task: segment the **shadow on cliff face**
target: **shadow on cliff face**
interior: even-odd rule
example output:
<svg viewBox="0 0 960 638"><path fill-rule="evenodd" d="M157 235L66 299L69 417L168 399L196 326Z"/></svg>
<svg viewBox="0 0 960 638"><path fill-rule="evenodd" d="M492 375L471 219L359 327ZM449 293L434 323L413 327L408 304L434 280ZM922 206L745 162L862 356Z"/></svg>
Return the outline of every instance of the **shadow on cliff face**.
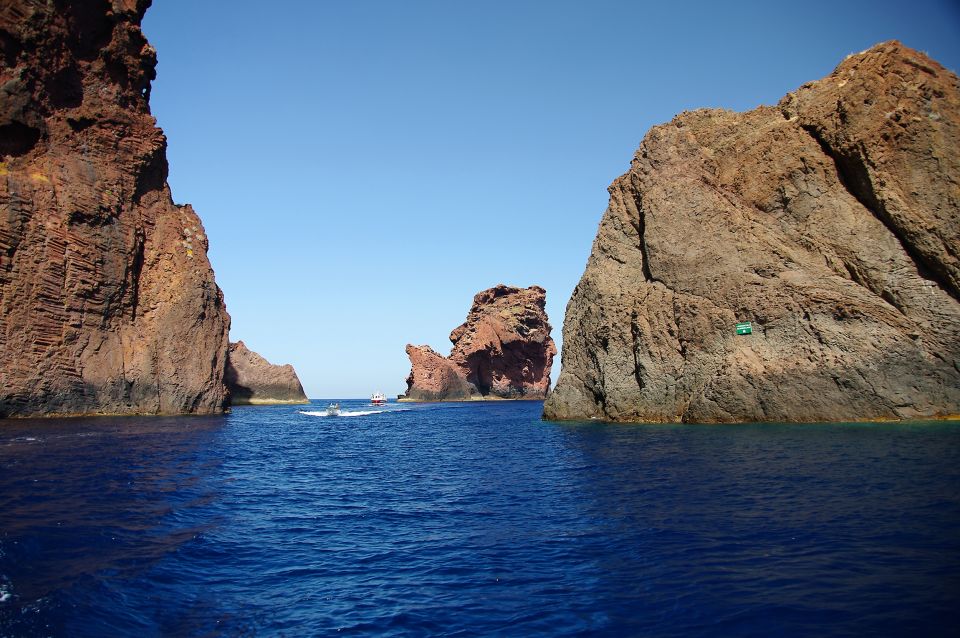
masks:
<svg viewBox="0 0 960 638"><path fill-rule="evenodd" d="M536 382L545 377L548 364L542 343L518 342L503 344L501 352L494 352L483 350L471 353L467 358L468 374L466 378L468 383L472 384L482 396L495 396L503 398L524 398L529 390L541 397L541 391L535 387Z"/></svg>
<svg viewBox="0 0 960 638"><path fill-rule="evenodd" d="M229 357L224 372L224 383L227 387L230 394L226 404L243 400L249 400L254 394L253 388L239 383L237 370L230 362Z"/></svg>
<svg viewBox="0 0 960 638"><path fill-rule="evenodd" d="M202 397L170 393L170 386L118 379L113 385L96 386L77 381L67 386L0 395L0 419L11 419L11 422L24 423L37 414L47 414L54 418L67 418L76 419L103 416L122 418L133 418L133 414L157 417L175 415L218 415L224 406L219 406L215 412L203 412Z"/></svg>
<svg viewBox="0 0 960 638"><path fill-rule="evenodd" d="M894 355L844 366L810 362L793 362L789 369L779 370L742 368L732 362L707 379L675 378L659 370L646 371L642 386L631 377L618 379L614 369L588 375L595 385L585 389L593 393L589 398L597 407L594 413L585 415L580 411L582 398L568 395L571 385L555 389L545 415L548 420L596 420L614 422L657 423L800 423L908 420L957 416L943 407L960 404L960 390L953 383L952 371L915 361L912 366Z"/></svg>
<svg viewBox="0 0 960 638"><path fill-rule="evenodd" d="M0 127L0 157L5 156L19 157L28 153L35 147L43 133L38 129L19 122L13 122Z"/></svg>

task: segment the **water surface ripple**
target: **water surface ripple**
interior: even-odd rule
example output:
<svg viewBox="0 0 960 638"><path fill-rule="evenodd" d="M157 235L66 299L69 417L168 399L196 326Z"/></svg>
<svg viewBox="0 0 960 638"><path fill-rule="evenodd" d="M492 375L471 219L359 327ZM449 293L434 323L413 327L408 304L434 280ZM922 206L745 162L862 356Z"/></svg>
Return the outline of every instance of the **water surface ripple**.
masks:
<svg viewBox="0 0 960 638"><path fill-rule="evenodd" d="M960 427L952 423L693 426L635 426L542 423L539 403L405 405L377 413L362 402L345 401L344 410L374 412L347 419L322 417L323 406L239 408L227 417L0 421L0 636L60 636L375 635L418 636L533 635L766 636L957 635L960 619Z"/></svg>

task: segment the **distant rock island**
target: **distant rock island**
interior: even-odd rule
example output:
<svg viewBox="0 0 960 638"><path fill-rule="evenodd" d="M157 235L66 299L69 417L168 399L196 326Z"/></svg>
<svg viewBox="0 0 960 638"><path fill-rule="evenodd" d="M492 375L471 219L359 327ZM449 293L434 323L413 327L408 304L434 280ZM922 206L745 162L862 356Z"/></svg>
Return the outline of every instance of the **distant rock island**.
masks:
<svg viewBox="0 0 960 638"><path fill-rule="evenodd" d="M453 347L449 357L444 357L427 346L406 345L412 368L407 380L408 390L403 399L415 401L449 401L491 399L543 399L549 389L551 365L557 350L550 335L551 329L545 311L545 290L537 286L518 288L502 284L476 294L465 324L454 329L450 336Z"/></svg>
<svg viewBox="0 0 960 638"><path fill-rule="evenodd" d="M243 341L230 344L226 366L225 381L230 394L230 405L303 404L309 402L294 368L290 365L274 365L258 354L248 349Z"/></svg>
<svg viewBox="0 0 960 638"><path fill-rule="evenodd" d="M563 367L556 387L545 403L546 418L657 422L830 421L943 416L960 413L960 87L956 76L931 59L894 41L846 58L827 78L802 86L777 104L741 114L717 109L686 112L648 132L626 173L609 186L610 198L584 274L569 302L564 324Z"/></svg>
<svg viewBox="0 0 960 638"><path fill-rule="evenodd" d="M230 320L206 253L208 245L203 226L191 207L174 205L167 183L166 140L149 111L150 82L155 76L156 55L138 26L149 2L52 3L8 0L0 12L0 205L0 407L0 416L99 414L143 414L214 413L222 411L226 395L223 380Z"/></svg>

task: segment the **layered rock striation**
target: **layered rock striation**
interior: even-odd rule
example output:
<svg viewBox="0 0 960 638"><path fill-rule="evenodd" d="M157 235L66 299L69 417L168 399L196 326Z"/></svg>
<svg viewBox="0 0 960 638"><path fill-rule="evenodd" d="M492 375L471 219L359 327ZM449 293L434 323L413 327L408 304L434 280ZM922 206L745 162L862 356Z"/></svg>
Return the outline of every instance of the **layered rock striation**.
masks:
<svg viewBox="0 0 960 638"><path fill-rule="evenodd" d="M556 348L550 335L551 329L545 311L545 290L537 286L521 288L500 285L476 294L466 322L451 332L450 339L453 345L450 357L443 357L427 346L407 345L406 350L411 362L411 372L407 379L408 388L405 399L417 401L470 400L481 399L543 399L549 388L551 367Z"/></svg>
<svg viewBox="0 0 960 638"><path fill-rule="evenodd" d="M569 302L565 319L563 365L558 384L544 405L546 418L660 422L825 421L941 416L960 413L960 86L956 76L929 58L894 41L847 58L831 75L787 95L778 105L741 113L718 110L687 112L647 133L627 172L610 186L610 204L602 219L585 272ZM752 322L752 335L736 335L736 322Z"/></svg>
<svg viewBox="0 0 960 638"><path fill-rule="evenodd" d="M221 411L226 396L223 382L229 320L206 253L208 245L202 224L190 206L174 205L167 183L166 140L150 113L148 101L157 57L139 27L148 0L64 0L53 3L33 0L7 0L0 5L0 417L38 415L215 413Z"/></svg>
<svg viewBox="0 0 960 638"><path fill-rule="evenodd" d="M230 405L304 404L309 402L294 368L290 365L274 365L258 354L248 349L242 340L236 343L230 343L225 373L225 382L230 394Z"/></svg>

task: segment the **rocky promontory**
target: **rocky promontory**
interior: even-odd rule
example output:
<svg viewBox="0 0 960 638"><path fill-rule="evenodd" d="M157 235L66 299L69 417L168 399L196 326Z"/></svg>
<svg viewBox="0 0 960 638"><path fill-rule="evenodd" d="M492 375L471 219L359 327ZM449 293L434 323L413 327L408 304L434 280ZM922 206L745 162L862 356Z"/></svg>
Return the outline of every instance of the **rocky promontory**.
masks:
<svg viewBox="0 0 960 638"><path fill-rule="evenodd" d="M225 382L230 394L230 405L304 404L309 402L294 368L290 365L274 365L258 354L248 349L242 340L236 343L230 343L225 373Z"/></svg>
<svg viewBox="0 0 960 638"><path fill-rule="evenodd" d="M829 77L804 85L776 105L742 113L717 110L686 112L648 132L626 173L611 184L609 206L602 219L585 272L568 305L564 326L563 366L557 385L544 405L546 418L657 422L828 421L942 416L960 413L960 89L957 76L924 55L893 41L845 59ZM734 327L749 321L751 331Z"/></svg>
<svg viewBox="0 0 960 638"><path fill-rule="evenodd" d="M5 0L0 6L0 417L39 415L213 413L222 411L225 398L224 376L229 318L206 253L208 245L202 224L190 206L174 205L167 183L166 139L151 115L148 102L157 56L139 28L149 0L39 2L31 0Z"/></svg>
<svg viewBox="0 0 960 638"><path fill-rule="evenodd" d="M545 311L545 290L537 286L519 288L500 285L476 294L466 322L451 332L452 351L449 357L444 357L427 346L408 345L406 349L412 368L407 380L406 400L425 401L496 399L543 399L549 388L551 367L556 348L550 335L551 329Z"/></svg>

